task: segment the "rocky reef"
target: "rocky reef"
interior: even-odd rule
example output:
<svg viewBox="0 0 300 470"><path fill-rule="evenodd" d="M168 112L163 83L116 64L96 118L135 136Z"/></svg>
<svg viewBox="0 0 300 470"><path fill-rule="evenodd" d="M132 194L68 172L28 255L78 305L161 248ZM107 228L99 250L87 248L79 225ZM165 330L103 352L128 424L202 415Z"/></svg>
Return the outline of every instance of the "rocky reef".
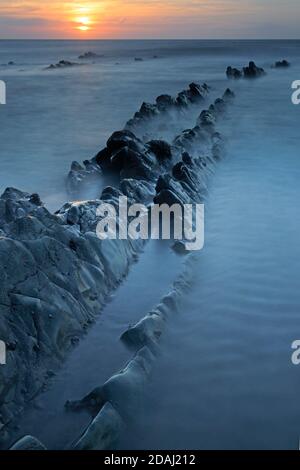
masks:
<svg viewBox="0 0 300 470"><path fill-rule="evenodd" d="M250 79L255 78L257 78L265 75L266 73L264 69L260 67L257 66L254 61L250 61L248 66L242 68L244 69L241 70L228 66L226 73L227 77L231 79L250 78Z"/></svg>
<svg viewBox="0 0 300 470"><path fill-rule="evenodd" d="M157 97L155 104L143 103L139 111L126 124L124 130L116 132L110 137L105 148L100 151L92 160L85 160L82 164L73 161L67 180L67 189L73 197L80 195L86 187L101 181L103 174L118 174L123 190L127 188L133 190L131 179L140 179L140 189L136 188L134 192L141 191L145 194L149 189L148 181L153 181L162 168L166 168L172 159L171 145L158 139L146 142L138 136L140 128L145 129L149 123L153 124L153 121L161 120L170 121L172 113L179 114L184 110L188 110L189 106L198 104L206 98L209 92L209 88L206 84L200 85L192 83L187 90L180 92L177 97L173 98L169 95L161 95Z"/></svg>
<svg viewBox="0 0 300 470"><path fill-rule="evenodd" d="M22 410L23 405L37 395L49 377L96 318L108 296L119 284L126 275L131 264L142 250L144 242L140 240L98 240L95 229L99 220L97 209L101 202L108 202L116 206L120 195L128 196L130 202L180 204L204 201L208 182L218 161L224 155L224 140L215 127L235 95L228 88L222 97L200 113L193 128L181 132L170 143L162 140L143 141L128 128L137 124L133 121L123 130L113 133L106 145L93 159L81 165L73 163L67 182L70 191L78 191L83 184L112 173L117 183L104 189L99 199L66 203L56 214L51 214L45 207L37 194L28 194L9 187L0 198L0 276L1 280L0 307L0 336L7 344L7 366L0 369L0 425L4 430L16 414ZM136 353L122 371L114 376L96 391L92 391L93 402L88 398L67 407L75 409L86 404L93 407L93 420L74 447L78 449L107 448L115 440L123 426L133 416L142 400L143 390L150 374L158 343L166 322L168 307L174 308L181 290L187 286L185 277L154 311L122 336L122 340ZM191 84L188 90L183 92L174 100L167 96L157 98L153 114L139 115L133 119L155 119L158 113L166 118L170 109L179 109L202 101L208 92L208 87ZM40 446L30 436L16 446Z"/></svg>
<svg viewBox="0 0 300 470"><path fill-rule="evenodd" d="M67 68L83 65L78 63L65 60L60 60L59 62L55 64L50 64L47 68L46 66L45 70L53 70Z"/></svg>
<svg viewBox="0 0 300 470"><path fill-rule="evenodd" d="M93 322L110 292L117 287L127 273L130 264L142 247L142 242L129 240L123 243L113 240L102 241L98 239L95 230L97 222L96 210L102 200L90 201L66 204L58 213L52 214L44 207L37 195L30 195L9 187L0 198L0 276L1 282L0 305L0 336L7 344L7 365L0 368L0 423L1 427L9 423L15 414L21 410L24 402L31 400L42 388L52 370L59 366L70 349ZM119 191L108 187L103 193L104 200L114 204Z"/></svg>

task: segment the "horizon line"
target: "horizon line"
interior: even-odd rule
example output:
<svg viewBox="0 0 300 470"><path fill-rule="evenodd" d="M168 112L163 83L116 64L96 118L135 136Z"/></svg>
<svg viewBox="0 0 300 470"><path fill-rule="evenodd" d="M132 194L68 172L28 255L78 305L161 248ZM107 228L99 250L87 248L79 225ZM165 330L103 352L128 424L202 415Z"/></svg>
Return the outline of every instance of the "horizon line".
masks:
<svg viewBox="0 0 300 470"><path fill-rule="evenodd" d="M85 38L87 39L81 38L1 38L0 36L0 41L43 41L41 40L49 41L80 41L84 42L97 41L222 41L284 41L299 41L300 37L298 38L241 38L177 38Z"/></svg>

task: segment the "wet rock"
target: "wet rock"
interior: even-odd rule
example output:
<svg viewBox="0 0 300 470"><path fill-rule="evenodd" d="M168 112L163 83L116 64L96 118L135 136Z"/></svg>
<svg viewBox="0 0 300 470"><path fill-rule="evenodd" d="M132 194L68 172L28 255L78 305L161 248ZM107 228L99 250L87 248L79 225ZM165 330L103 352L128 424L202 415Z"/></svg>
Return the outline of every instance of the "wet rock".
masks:
<svg viewBox="0 0 300 470"><path fill-rule="evenodd" d="M103 391L107 399L119 413L126 423L131 422L142 408L143 404L143 399L145 391L145 387L149 379L152 368L154 357L148 348L145 347L140 350L122 371L109 379L103 386Z"/></svg>
<svg viewBox="0 0 300 470"><path fill-rule="evenodd" d="M121 432L124 427L124 424L119 414L111 404L107 402L100 411L86 430L78 442L74 445L73 450L106 450L112 448L116 443L120 436Z"/></svg>
<svg viewBox="0 0 300 470"><path fill-rule="evenodd" d="M263 68L257 66L254 61L250 61L248 66L244 67L243 67L242 71L237 69L230 66L227 68L226 73L227 77L236 79L243 78L257 78L262 76L266 74Z"/></svg>
<svg viewBox="0 0 300 470"><path fill-rule="evenodd" d="M96 53L89 51L87 52L86 52L80 55L79 56L78 58L82 60L93 59L99 58L104 56L102 55L100 55Z"/></svg>
<svg viewBox="0 0 300 470"><path fill-rule="evenodd" d="M95 416L101 409L105 405L106 399L102 387L97 387L90 393L82 399L77 401L66 401L65 406L66 410L75 412L83 410L88 410L91 414Z"/></svg>
<svg viewBox="0 0 300 470"><path fill-rule="evenodd" d="M121 183L121 187L122 193L133 200L137 202L143 203L152 201L155 194L155 189L152 183L141 179L137 180L132 178L130 179L123 179Z"/></svg>
<svg viewBox="0 0 300 470"><path fill-rule="evenodd" d="M228 78L237 79L239 79L243 77L243 75L242 71L241 71L236 68L232 68L234 67L229 66L226 71L226 74Z"/></svg>
<svg viewBox="0 0 300 470"><path fill-rule="evenodd" d="M165 111L175 106L176 102L170 95L164 94L165 95L161 95L156 98L156 102L157 108L161 111Z"/></svg>
<svg viewBox="0 0 300 470"><path fill-rule="evenodd" d="M284 59L285 60L275 62L274 66L272 67L277 68L286 68L290 67L291 64L286 60Z"/></svg>
<svg viewBox="0 0 300 470"><path fill-rule="evenodd" d="M178 240L173 244L172 248L174 251L175 252L180 255L186 255L190 253L187 249L186 247L186 243L184 241Z"/></svg>
<svg viewBox="0 0 300 470"><path fill-rule="evenodd" d="M122 370L114 375L102 386L95 389L88 395L81 400L76 402L67 402L66 407L70 410L79 410L83 408L91 409L95 409L95 404L109 402L122 418L126 424L132 422L142 407L145 387L149 379L153 364L154 356L148 347L145 346L136 353L135 355Z"/></svg>
<svg viewBox="0 0 300 470"><path fill-rule="evenodd" d="M160 163L164 162L166 160L171 160L172 158L172 154L171 147L167 142L160 140L153 140L147 143L148 148L149 147L150 151L154 153L157 159Z"/></svg>
<svg viewBox="0 0 300 470"><path fill-rule="evenodd" d="M243 68L244 76L246 78L256 78L265 75L265 73L264 69L257 66L256 65L253 61L250 61L248 66Z"/></svg>
<svg viewBox="0 0 300 470"><path fill-rule="evenodd" d="M160 165L165 165L172 157L171 147L168 143L158 140L153 140L145 144L136 134L140 127L145 130L145 126L150 125L156 118L161 126L165 119L158 121L172 111L181 113L182 109L205 98L209 92L209 88L206 84L200 85L196 83L191 83L188 89L178 94L177 98L173 98L169 95L161 95L157 97L155 104L143 103L140 109L126 125L124 130L115 132L108 140L106 147L99 152L95 157L81 165L74 161L67 178L67 189L73 197L87 189L90 184L101 184L102 172L111 173L119 177L121 183L123 179L154 180L157 173L161 173ZM189 141L194 130L190 130L190 134L185 136L182 146ZM151 158L151 154L156 155L156 162ZM171 120L173 115L169 114Z"/></svg>
<svg viewBox="0 0 300 470"><path fill-rule="evenodd" d="M82 64L78 64L78 63L65 60L60 60L59 62L55 64L50 64L47 68L46 66L45 70L53 70L65 68L68 68L81 65Z"/></svg>
<svg viewBox="0 0 300 470"><path fill-rule="evenodd" d="M20 409L24 402L41 390L45 381L47 369L55 370L83 333L86 325L93 321L98 314L107 296L118 286L144 244L140 241L127 240L120 244L116 239L103 242L97 238L95 231L99 219L96 212L101 201L97 200L66 204L54 215L39 203L39 198L9 187L0 198L0 227L2 234L0 241L0 279L1 283L0 298L1 309L0 322L0 337L10 346L7 350L7 367L0 368L0 392L5 386L6 394L5 402L0 402L0 412L4 425L10 421L14 412Z"/></svg>
<svg viewBox="0 0 300 470"><path fill-rule="evenodd" d="M47 450L45 446L37 439L34 437L29 435L24 437L15 443L10 449L10 450L15 451L42 451Z"/></svg>
<svg viewBox="0 0 300 470"><path fill-rule="evenodd" d="M223 96L223 100L230 101L232 101L234 99L235 95L233 91L231 89L227 88L224 93Z"/></svg>
<svg viewBox="0 0 300 470"><path fill-rule="evenodd" d="M138 151L143 148L143 144L140 139L137 138L133 132L126 130L114 132L107 142L107 149L112 153L116 152L125 147L127 147L133 150Z"/></svg>
<svg viewBox="0 0 300 470"><path fill-rule="evenodd" d="M152 312L141 320L134 326L130 328L124 333L122 334L121 339L130 349L138 350L144 346L148 346L150 349L155 351L155 347L156 347L165 328L165 322L163 318L160 314L156 312Z"/></svg>

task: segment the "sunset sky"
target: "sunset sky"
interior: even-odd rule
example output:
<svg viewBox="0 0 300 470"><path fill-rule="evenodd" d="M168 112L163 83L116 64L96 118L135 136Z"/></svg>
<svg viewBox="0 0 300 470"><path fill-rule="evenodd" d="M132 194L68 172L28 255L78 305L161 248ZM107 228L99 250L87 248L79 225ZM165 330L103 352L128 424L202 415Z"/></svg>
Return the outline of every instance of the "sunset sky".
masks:
<svg viewBox="0 0 300 470"><path fill-rule="evenodd" d="M299 38L300 0L89 0L85 1L29 0L0 0L0 38L73 38L77 39L116 38L260 38Z"/></svg>

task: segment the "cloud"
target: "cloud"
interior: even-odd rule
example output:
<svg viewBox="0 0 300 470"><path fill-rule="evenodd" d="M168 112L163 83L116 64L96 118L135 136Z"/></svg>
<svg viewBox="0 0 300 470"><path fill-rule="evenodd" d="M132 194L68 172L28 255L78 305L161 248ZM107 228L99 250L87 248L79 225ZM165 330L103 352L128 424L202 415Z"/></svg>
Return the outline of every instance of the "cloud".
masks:
<svg viewBox="0 0 300 470"><path fill-rule="evenodd" d="M158 37L207 37L276 37L279 30L282 37L297 36L297 26L294 19L299 13L299 0L287 0L283 3L279 0L81 0L67 0L46 2L42 0L0 0L0 37L30 37L30 35L44 37L78 37L79 33L74 26L74 18L78 15L79 7L87 6L92 19L91 28L83 37L88 38L97 38L114 37L119 38Z"/></svg>

